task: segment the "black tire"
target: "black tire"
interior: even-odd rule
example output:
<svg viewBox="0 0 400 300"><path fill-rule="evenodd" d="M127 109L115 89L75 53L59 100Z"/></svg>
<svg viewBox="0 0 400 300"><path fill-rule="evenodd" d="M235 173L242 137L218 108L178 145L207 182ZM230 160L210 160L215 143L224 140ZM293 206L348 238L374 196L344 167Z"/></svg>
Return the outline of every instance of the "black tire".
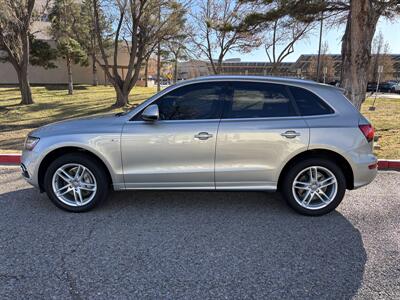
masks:
<svg viewBox="0 0 400 300"><path fill-rule="evenodd" d="M314 159L308 159L298 162L290 168L288 172L285 175L281 187L281 192L289 206L297 212L304 215L314 216L318 216L326 214L334 210L341 202L345 194L346 186L346 180L342 170L337 164L329 160L325 159L316 158ZM297 202L293 194L292 189L292 185L297 175L303 170L312 166L319 166L327 169L333 173L336 178L337 184L337 190L336 195L330 203L326 206L322 208L318 209L309 209L302 206Z"/></svg>
<svg viewBox="0 0 400 300"><path fill-rule="evenodd" d="M64 210L72 212L85 212L92 209L107 198L110 189L106 170L91 157L84 153L68 153L54 160L49 166L46 171L44 179L44 187L47 194L51 201L58 207ZM81 206L70 206L63 202L58 198L53 190L52 183L53 176L57 169L69 163L74 163L82 165L88 169L89 169L95 178L97 184L97 188L94 198L88 203Z"/></svg>

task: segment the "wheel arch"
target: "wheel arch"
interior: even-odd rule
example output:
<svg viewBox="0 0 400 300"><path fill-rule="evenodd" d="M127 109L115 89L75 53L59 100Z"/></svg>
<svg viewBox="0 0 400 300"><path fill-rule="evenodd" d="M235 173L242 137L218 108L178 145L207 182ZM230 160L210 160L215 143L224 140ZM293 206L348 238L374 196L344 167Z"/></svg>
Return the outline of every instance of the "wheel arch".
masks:
<svg viewBox="0 0 400 300"><path fill-rule="evenodd" d="M296 155L289 160L282 169L279 175L278 184L278 189L280 189L282 185L283 180L288 171L293 166L298 162L305 159L312 158L319 158L328 159L334 161L342 170L346 180L346 188L350 190L354 188L354 177L353 170L350 164L345 157L338 153L334 151L325 149L310 149L312 150L307 150Z"/></svg>
<svg viewBox="0 0 400 300"><path fill-rule="evenodd" d="M38 170L38 184L41 191L45 191L44 186L44 178L47 168L54 160L63 155L73 153L85 153L85 155L89 156L93 159L103 168L107 175L107 179L110 185L114 182L110 171L107 165L99 156L87 149L77 146L65 146L54 149L45 155L45 156L40 163Z"/></svg>

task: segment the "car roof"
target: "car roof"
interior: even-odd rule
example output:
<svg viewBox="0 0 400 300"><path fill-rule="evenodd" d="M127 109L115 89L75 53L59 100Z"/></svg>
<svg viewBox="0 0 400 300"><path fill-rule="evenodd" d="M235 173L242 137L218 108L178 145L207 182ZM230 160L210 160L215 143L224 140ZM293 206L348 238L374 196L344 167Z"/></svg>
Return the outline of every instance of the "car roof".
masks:
<svg viewBox="0 0 400 300"><path fill-rule="evenodd" d="M276 83L287 84L291 84L299 86L306 85L310 87L312 86L317 87L324 87L336 89L340 88L330 85L316 82L312 80L308 80L295 78L286 77L270 76L264 76L242 75L211 75L209 76L203 76L192 79L182 81L178 83L185 84L196 83L196 82L219 81L263 81Z"/></svg>

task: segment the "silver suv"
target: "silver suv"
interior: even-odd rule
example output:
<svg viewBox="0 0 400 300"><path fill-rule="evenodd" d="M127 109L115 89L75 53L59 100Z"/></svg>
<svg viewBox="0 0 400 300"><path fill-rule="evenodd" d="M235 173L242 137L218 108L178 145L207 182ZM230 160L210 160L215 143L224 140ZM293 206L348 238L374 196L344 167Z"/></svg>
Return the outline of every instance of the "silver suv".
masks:
<svg viewBox="0 0 400 300"><path fill-rule="evenodd" d="M23 175L29 183L46 192L55 205L69 211L80 212L89 210L106 198L111 185L114 190L146 189L229 190L246 190L281 191L288 204L299 213L310 215L320 215L331 211L339 205L347 189L354 189L370 183L377 174L377 159L372 153L374 130L368 121L353 106L338 88L309 81L279 78L243 76L213 76L186 81L167 88L131 111L121 114L70 120L44 126L30 133L26 140L21 164Z"/></svg>

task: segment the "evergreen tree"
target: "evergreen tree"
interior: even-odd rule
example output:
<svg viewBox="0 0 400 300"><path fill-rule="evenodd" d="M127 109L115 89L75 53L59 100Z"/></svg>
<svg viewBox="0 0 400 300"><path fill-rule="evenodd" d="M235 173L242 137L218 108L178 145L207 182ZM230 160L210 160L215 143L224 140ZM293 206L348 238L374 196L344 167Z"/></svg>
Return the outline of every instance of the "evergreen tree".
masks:
<svg viewBox="0 0 400 300"><path fill-rule="evenodd" d="M88 58L84 48L76 39L76 33L79 27L78 25L81 10L80 8L80 4L73 0L54 0L50 13L51 27L51 32L57 43L57 47L58 55L66 61L68 76L68 94L73 95L73 83L72 64L78 64L84 66L88 66Z"/></svg>
<svg viewBox="0 0 400 300"><path fill-rule="evenodd" d="M100 51L97 39L95 28L96 24L95 24L93 0L83 0L81 6L80 19L78 23L74 27L75 39L78 41L85 51L88 57L90 57L92 67L93 81L93 86L98 86L98 81L97 70L98 58L100 55ZM99 23L101 30L107 34L110 24L101 13L99 16ZM111 46L111 40L105 39L103 43L108 51Z"/></svg>
<svg viewBox="0 0 400 300"><path fill-rule="evenodd" d="M30 37L30 64L34 66L39 66L45 68L43 69L48 69L57 68L54 62L57 58L57 50L53 48L45 41L36 39L32 34Z"/></svg>

